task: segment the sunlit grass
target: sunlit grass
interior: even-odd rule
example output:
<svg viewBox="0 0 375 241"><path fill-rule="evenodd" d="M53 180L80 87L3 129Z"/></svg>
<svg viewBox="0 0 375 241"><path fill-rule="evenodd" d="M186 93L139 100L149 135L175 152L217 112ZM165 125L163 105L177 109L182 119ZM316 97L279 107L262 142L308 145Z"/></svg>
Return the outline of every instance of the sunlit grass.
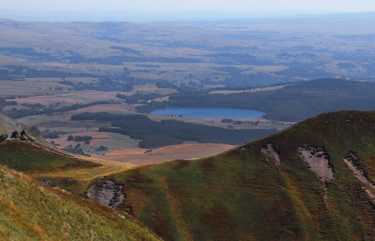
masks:
<svg viewBox="0 0 375 241"><path fill-rule="evenodd" d="M62 193L61 191L49 188L38 184L25 175L12 171L0 165L0 234L1 240L159 240L149 230L125 213L120 213L112 209L101 206L93 202L67 194Z"/></svg>
<svg viewBox="0 0 375 241"><path fill-rule="evenodd" d="M40 173L30 174L31 177L59 177L72 178L76 180L85 181L94 179L98 177L111 175L120 172L127 170L133 167L132 165L126 166L128 165L124 166L102 166L94 168L88 168L74 169L63 171L52 172Z"/></svg>

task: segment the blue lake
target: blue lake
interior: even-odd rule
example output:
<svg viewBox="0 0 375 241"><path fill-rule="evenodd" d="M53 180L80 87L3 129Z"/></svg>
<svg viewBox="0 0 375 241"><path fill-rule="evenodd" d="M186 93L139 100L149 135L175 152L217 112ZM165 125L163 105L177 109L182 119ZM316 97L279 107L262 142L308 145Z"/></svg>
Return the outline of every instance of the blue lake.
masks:
<svg viewBox="0 0 375 241"><path fill-rule="evenodd" d="M252 110L243 109L229 108L167 108L165 109L158 109L151 112L151 114L164 116L167 115L187 117L196 118L227 118L240 119L257 118L262 117L266 114L263 112Z"/></svg>

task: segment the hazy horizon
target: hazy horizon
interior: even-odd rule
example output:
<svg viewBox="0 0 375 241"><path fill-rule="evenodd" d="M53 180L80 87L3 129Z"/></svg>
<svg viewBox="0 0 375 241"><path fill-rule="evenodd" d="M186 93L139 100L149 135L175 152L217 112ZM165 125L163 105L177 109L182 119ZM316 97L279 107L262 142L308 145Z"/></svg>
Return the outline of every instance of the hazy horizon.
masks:
<svg viewBox="0 0 375 241"><path fill-rule="evenodd" d="M257 0L234 0L230 1L222 0L182 0L177 2L169 0L140 0L135 2L126 0L109 0L105 1L99 0L68 0L64 1L50 0L4 0L0 7L0 18L9 18L17 20L70 21L82 20L89 21L105 21L103 20L150 22L151 21L207 20L249 18L276 17L304 15L375 12L375 4L370 0L358 0L354 2L351 0L321 0L297 2L290 0L270 0L261 2Z"/></svg>
<svg viewBox="0 0 375 241"><path fill-rule="evenodd" d="M143 22L161 22L184 21L211 21L226 20L249 19L272 18L297 17L333 16L343 14L375 14L375 11L361 12L346 12L324 11L244 11L232 12L228 11L218 12L189 11L171 12L156 12L114 11L92 11L70 10L6 10L0 9L0 18L6 19L10 19L18 21L60 21L64 22L71 21L120 21Z"/></svg>
<svg viewBox="0 0 375 241"><path fill-rule="evenodd" d="M248 12L255 11L319 11L348 12L360 12L375 11L375 6L372 0L358 0L354 2L351 0L308 0L304 1L284 0L269 0L265 1L253 0L182 0L178 1L166 0L140 0L136 1L124 0L67 0L63 1L57 0L6 0L1 3L0 9L7 10L85 10L116 11L139 12L188 12L192 11L211 12L240 12L244 11Z"/></svg>

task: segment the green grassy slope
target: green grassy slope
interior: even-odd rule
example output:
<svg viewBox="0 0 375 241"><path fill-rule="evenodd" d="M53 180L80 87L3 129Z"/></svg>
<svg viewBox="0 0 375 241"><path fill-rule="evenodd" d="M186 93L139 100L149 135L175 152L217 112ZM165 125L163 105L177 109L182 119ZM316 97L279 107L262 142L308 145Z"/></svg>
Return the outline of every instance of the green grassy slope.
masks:
<svg viewBox="0 0 375 241"><path fill-rule="evenodd" d="M0 144L0 165L4 165L15 170L20 171L41 182L47 181L54 185L80 196L85 197L87 186L96 178L125 170L131 167L126 163L120 166L112 165L107 161L95 160L95 163L90 161L71 157L66 155L30 142L15 141L13 142L7 142Z"/></svg>
<svg viewBox="0 0 375 241"><path fill-rule="evenodd" d="M375 239L375 203L366 193L357 179L343 161L345 155L351 151L355 151L361 160L361 164L371 180L375 180L375 112L342 111L322 115L302 122L284 131L260 140L242 146L217 156L194 161L176 161L158 165L135 169L116 174L110 177L124 185L127 197L120 209L131 204L135 217L166 240L371 240ZM334 179L326 185L327 198L325 198L325 189L316 174L310 170L297 152L300 145L310 145L316 147L324 147L334 168ZM279 152L281 163L279 168L268 162L260 150L271 142Z"/></svg>
<svg viewBox="0 0 375 241"><path fill-rule="evenodd" d="M84 196L86 189L91 180L98 176L108 175L108 173L124 170L131 167L127 163L113 164L107 161L81 159L85 157L74 156L72 153L67 153L55 147L39 136L39 131L35 128L26 126L0 114L0 134L5 134L9 137L0 142L0 165L4 165L8 167L27 174L40 181L47 181L53 185L57 185L74 193ZM20 133L25 130L29 138L26 140L18 137L13 139L12 134L15 130Z"/></svg>
<svg viewBox="0 0 375 241"><path fill-rule="evenodd" d="M3 141L0 145L0 240L160 240L150 230L127 214L104 207L80 197L70 195L35 182L24 174L28 175L39 181L59 186L74 193L85 196L87 186L95 177L104 175L129 168L125 162L123 166L110 166L107 162L96 160L96 163L76 158L61 152L57 149L51 149L49 145L43 145L44 139L38 138L39 142L14 138ZM27 128L4 116L0 116L6 119L7 123L0 122L0 129L9 126L14 130L20 126ZM22 174L12 171L8 167L23 172Z"/></svg>
<svg viewBox="0 0 375 241"><path fill-rule="evenodd" d="M63 155L62 154L58 155L50 150L41 148L40 146L31 145L30 143L22 142L11 142L9 143L0 144L0 164L5 165L16 170L24 172L32 173L36 172L78 168L79 167L90 167L92 168L100 165L89 162L71 158Z"/></svg>
<svg viewBox="0 0 375 241"><path fill-rule="evenodd" d="M0 166L0 234L1 240L160 240L160 239L132 217L124 213L100 206L95 203L38 184L23 174L11 170L3 166Z"/></svg>

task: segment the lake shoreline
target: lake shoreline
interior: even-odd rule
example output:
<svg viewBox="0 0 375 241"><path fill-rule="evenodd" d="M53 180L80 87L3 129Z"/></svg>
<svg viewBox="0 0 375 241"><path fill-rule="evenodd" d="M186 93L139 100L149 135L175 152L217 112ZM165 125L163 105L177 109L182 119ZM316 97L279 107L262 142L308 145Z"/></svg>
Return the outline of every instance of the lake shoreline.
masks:
<svg viewBox="0 0 375 241"><path fill-rule="evenodd" d="M194 118L209 118L232 119L247 119L262 118L266 113L260 111L244 109L234 108L165 108L153 110L150 114L154 115L163 116L185 117Z"/></svg>

